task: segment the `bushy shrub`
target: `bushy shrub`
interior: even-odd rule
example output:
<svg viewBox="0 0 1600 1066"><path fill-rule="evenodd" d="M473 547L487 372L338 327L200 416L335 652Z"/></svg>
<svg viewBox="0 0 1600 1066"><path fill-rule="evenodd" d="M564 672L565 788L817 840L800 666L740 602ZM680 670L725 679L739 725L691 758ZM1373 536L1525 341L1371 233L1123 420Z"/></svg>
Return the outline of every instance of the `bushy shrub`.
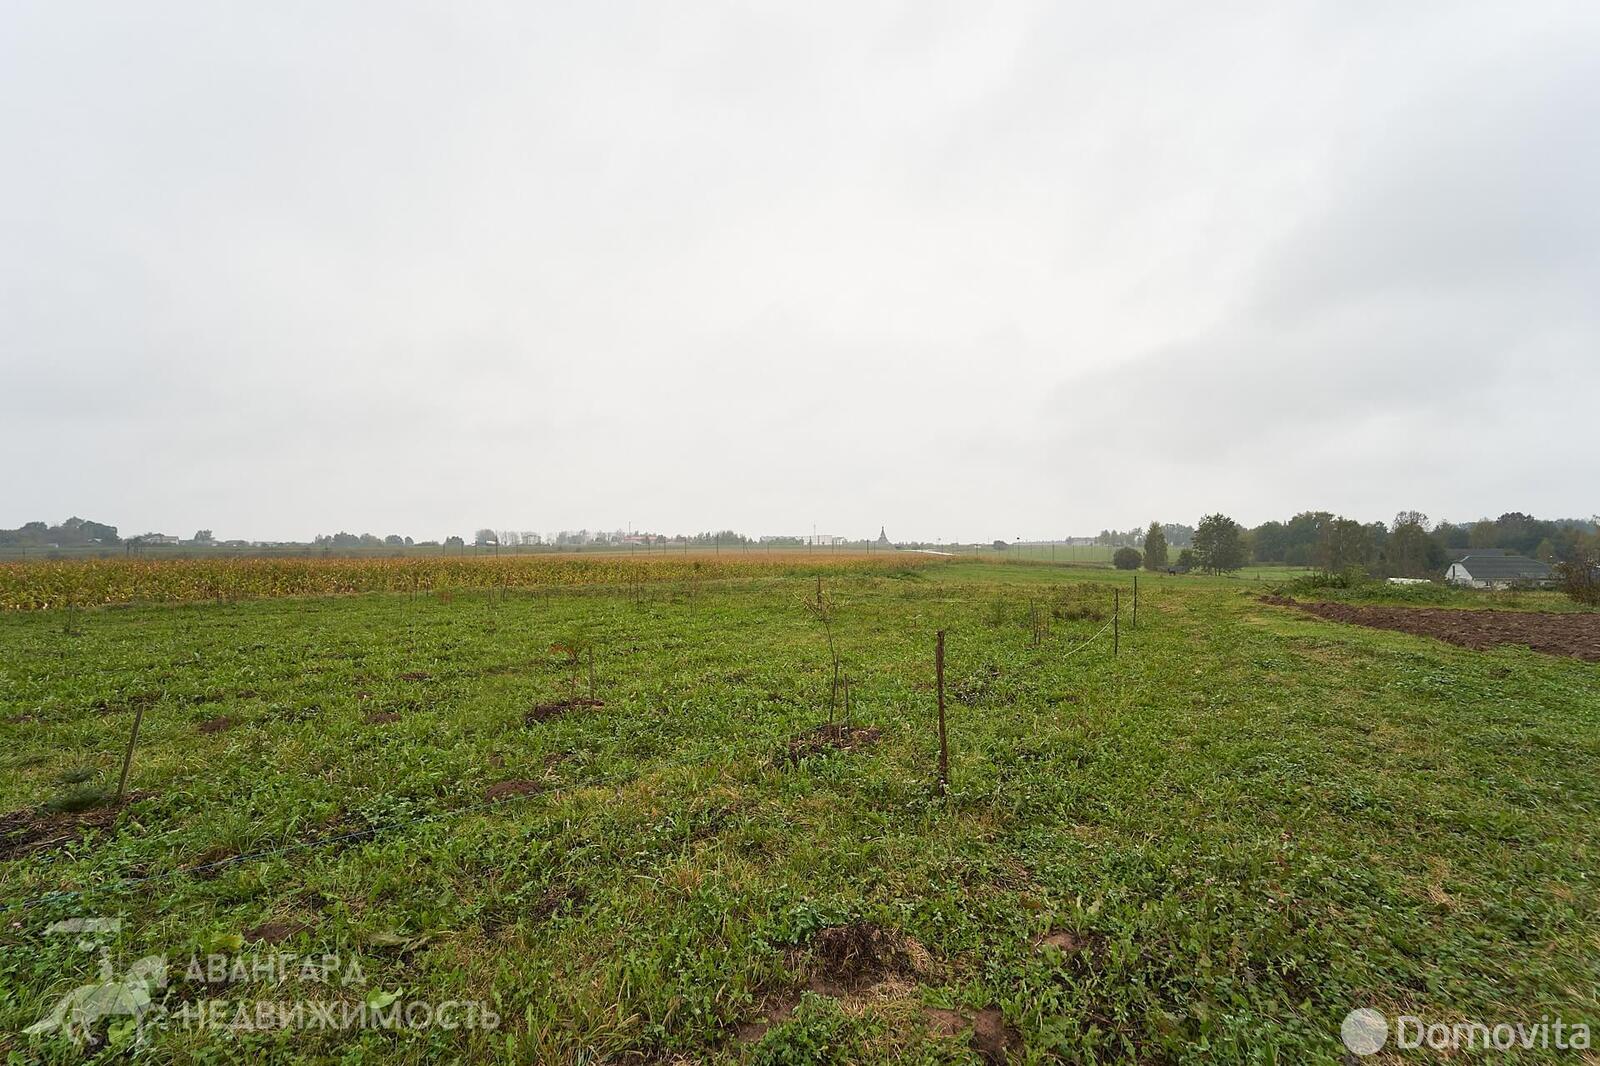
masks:
<svg viewBox="0 0 1600 1066"><path fill-rule="evenodd" d="M1357 566L1334 572L1319 572L1303 575L1290 581L1281 590L1289 595L1332 589L1353 589L1368 583L1371 579L1364 568Z"/></svg>
<svg viewBox="0 0 1600 1066"><path fill-rule="evenodd" d="M1589 606L1600 606L1600 557L1593 553L1581 553L1573 559L1559 563L1555 568L1561 590L1574 601Z"/></svg>
<svg viewBox="0 0 1600 1066"><path fill-rule="evenodd" d="M1121 547L1113 554L1113 565L1120 570L1135 570L1141 566L1143 559L1142 553L1137 549L1130 547Z"/></svg>

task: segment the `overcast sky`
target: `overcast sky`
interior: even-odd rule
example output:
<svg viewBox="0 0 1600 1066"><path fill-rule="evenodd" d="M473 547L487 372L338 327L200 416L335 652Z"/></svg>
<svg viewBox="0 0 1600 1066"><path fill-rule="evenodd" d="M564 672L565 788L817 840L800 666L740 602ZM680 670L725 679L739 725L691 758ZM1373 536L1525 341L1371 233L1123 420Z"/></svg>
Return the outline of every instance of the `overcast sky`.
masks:
<svg viewBox="0 0 1600 1066"><path fill-rule="evenodd" d="M4 2L0 18L0 421L5 427L0 527L78 514L139 531L291 539L339 529L432 538L479 527L705 529L959 539L1077 534L1222 510L1249 524L1315 507L1383 520L1406 508L1457 521L1509 510L1584 517L1600 509L1600 3L1539 2L701 4Z"/></svg>

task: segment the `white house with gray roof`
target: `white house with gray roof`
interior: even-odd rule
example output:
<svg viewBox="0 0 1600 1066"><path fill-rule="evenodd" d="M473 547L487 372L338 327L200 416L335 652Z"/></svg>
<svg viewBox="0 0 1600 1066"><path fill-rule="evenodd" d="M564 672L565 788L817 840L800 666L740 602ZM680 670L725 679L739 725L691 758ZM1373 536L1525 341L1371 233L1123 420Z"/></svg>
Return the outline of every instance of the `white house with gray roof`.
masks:
<svg viewBox="0 0 1600 1066"><path fill-rule="evenodd" d="M1475 588L1496 589L1519 587L1540 587L1554 582L1553 568L1544 562L1523 556L1495 551L1491 553L1470 554L1451 564L1445 575L1446 583Z"/></svg>

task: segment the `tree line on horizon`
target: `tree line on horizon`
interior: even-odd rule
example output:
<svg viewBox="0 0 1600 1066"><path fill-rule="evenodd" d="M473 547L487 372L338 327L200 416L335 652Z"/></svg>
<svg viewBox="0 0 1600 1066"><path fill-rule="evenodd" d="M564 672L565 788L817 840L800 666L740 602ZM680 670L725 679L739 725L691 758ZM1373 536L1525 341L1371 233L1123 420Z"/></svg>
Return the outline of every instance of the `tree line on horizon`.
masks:
<svg viewBox="0 0 1600 1066"><path fill-rule="evenodd" d="M1335 574L1358 568L1376 576L1431 577L1446 568L1453 557L1475 548L1500 549L1556 565L1575 563L1600 551L1600 518L1543 520L1517 511L1471 523L1441 522L1432 526L1426 513L1402 510L1391 523L1362 522L1323 511L1306 511L1283 521L1269 521L1250 529L1220 513L1205 516L1176 556L1171 558L1170 524L1150 522L1136 548L1125 540L1112 559L1118 568L1161 570L1170 566L1216 573L1232 572L1250 563L1313 567Z"/></svg>
<svg viewBox="0 0 1600 1066"><path fill-rule="evenodd" d="M1146 528L1124 531L1101 530L1097 543L1120 546L1112 559L1118 568L1159 570L1174 567L1218 573L1231 572L1251 563L1311 567L1334 573L1359 568L1376 576L1428 577L1436 575L1464 550L1493 547L1554 564L1573 563L1600 553L1600 515L1589 519L1541 519L1517 511L1468 523L1442 521L1433 525L1426 514L1403 510L1390 522L1363 522L1324 511L1303 511L1284 521L1267 521L1251 529L1220 513L1205 516L1196 528L1180 523L1151 522ZM0 548L86 548L124 545L116 526L73 517L55 525L35 520L15 529L0 529ZM407 536L340 533L317 536L308 546L328 550L441 546L439 541L418 542ZM751 543L749 538L732 530L666 538L667 543L739 545ZM218 545L210 530L199 530L189 543L202 546ZM445 549L465 547L462 537L452 536L441 542ZM491 543L492 531L480 530L475 540L481 545Z"/></svg>

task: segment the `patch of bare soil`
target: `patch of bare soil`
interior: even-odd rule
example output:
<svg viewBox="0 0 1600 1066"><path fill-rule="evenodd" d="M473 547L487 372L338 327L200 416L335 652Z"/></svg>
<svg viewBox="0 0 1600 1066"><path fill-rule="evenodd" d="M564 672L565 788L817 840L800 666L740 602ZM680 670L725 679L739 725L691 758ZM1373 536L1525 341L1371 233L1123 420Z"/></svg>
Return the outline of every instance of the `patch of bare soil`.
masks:
<svg viewBox="0 0 1600 1066"><path fill-rule="evenodd" d="M757 1019L738 1024L735 1030L735 1038L742 1043L753 1043L759 1041L771 1027L781 1024L791 1017L799 1000L798 993L787 992L768 998L761 1006L761 1016Z"/></svg>
<svg viewBox="0 0 1600 1066"><path fill-rule="evenodd" d="M212 880L221 876L224 871L241 860L240 853L234 848L223 845L215 845L197 853L185 869L189 875L201 880Z"/></svg>
<svg viewBox="0 0 1600 1066"><path fill-rule="evenodd" d="M512 779L494 783L483 792L485 801L496 801L507 798L533 795L545 790L546 786L543 782L527 779Z"/></svg>
<svg viewBox="0 0 1600 1066"><path fill-rule="evenodd" d="M424 671L408 671L398 675L399 679L410 682L425 682L431 679L432 675L428 672Z"/></svg>
<svg viewBox="0 0 1600 1066"><path fill-rule="evenodd" d="M797 763L805 758L835 751L849 751L873 745L881 736L881 731L878 727L845 725L841 723L826 723L793 737L787 742L786 757L792 763Z"/></svg>
<svg viewBox="0 0 1600 1066"><path fill-rule="evenodd" d="M386 724L395 722L400 720L401 716L399 713L390 711L384 712L369 712L365 717L366 724Z"/></svg>
<svg viewBox="0 0 1600 1066"><path fill-rule="evenodd" d="M232 718L225 716L220 716L200 722L196 727L196 731L203 734L213 734L228 730L234 726L235 722Z"/></svg>
<svg viewBox="0 0 1600 1066"><path fill-rule="evenodd" d="M1013 1054L1020 1055L1023 1042L1019 1031L1005 1020L1003 1013L997 1005L989 1005L974 1017L960 1011L930 1007L922 1007L922 1014L929 1031L937 1036L955 1037L970 1027L973 1032L967 1045L983 1062L992 1066L1004 1066Z"/></svg>
<svg viewBox="0 0 1600 1066"><path fill-rule="evenodd" d="M130 793L121 803L114 802L80 811L45 812L38 808L18 810L0 816L0 861L14 859L70 843L97 829L108 829L115 825L119 816L127 806L152 794L146 791Z"/></svg>
<svg viewBox="0 0 1600 1066"><path fill-rule="evenodd" d="M1301 602L1289 597L1265 595L1259 601L1273 605L1293 607L1328 620L1431 637L1479 651L1500 645L1523 645L1542 653L1600 662L1600 613L1564 613L1373 606L1328 602Z"/></svg>
<svg viewBox="0 0 1600 1066"><path fill-rule="evenodd" d="M1020 1052L1022 1045L1021 1033L1007 1021L998 1005L991 1005L980 1011L974 1022L974 1033L969 1045L985 1063L991 1066L1005 1066L1012 1054Z"/></svg>
<svg viewBox="0 0 1600 1066"><path fill-rule="evenodd" d="M1037 938L1034 942L1036 949L1048 947L1057 949L1065 955L1075 955L1081 953L1095 954L1100 949L1100 939L1097 935L1069 930L1055 930Z"/></svg>
<svg viewBox="0 0 1600 1066"><path fill-rule="evenodd" d="M834 996L863 990L892 979L913 977L931 973L933 960L927 949L914 939L870 922L854 922L819 930L811 941L810 986L813 991Z"/></svg>
<svg viewBox="0 0 1600 1066"><path fill-rule="evenodd" d="M807 976L805 990L845 1001L848 1010L856 1010L869 1003L896 1003L915 995L917 981L937 978L937 967L931 953L915 939L871 922L860 921L819 930L812 938L808 953L792 955L789 962ZM800 1000L801 989L788 989L767 997L760 1006L760 1017L738 1024L733 1035L741 1044L759 1041L771 1027L789 1020ZM949 1036L958 1035L971 1021L959 1012L923 1008L933 1031Z"/></svg>
<svg viewBox="0 0 1600 1066"><path fill-rule="evenodd" d="M588 899L588 891L583 885L563 883L549 887L533 905L530 914L536 920L546 919L563 910L580 905Z"/></svg>
<svg viewBox="0 0 1600 1066"><path fill-rule="evenodd" d="M302 923L291 921L270 921L243 931L243 936L246 942L261 942L272 945L276 945L292 938L305 930L307 926Z"/></svg>
<svg viewBox="0 0 1600 1066"><path fill-rule="evenodd" d="M604 707L603 701L586 697L576 697L537 705L524 716L524 725L531 725L559 717L571 711L587 708Z"/></svg>

